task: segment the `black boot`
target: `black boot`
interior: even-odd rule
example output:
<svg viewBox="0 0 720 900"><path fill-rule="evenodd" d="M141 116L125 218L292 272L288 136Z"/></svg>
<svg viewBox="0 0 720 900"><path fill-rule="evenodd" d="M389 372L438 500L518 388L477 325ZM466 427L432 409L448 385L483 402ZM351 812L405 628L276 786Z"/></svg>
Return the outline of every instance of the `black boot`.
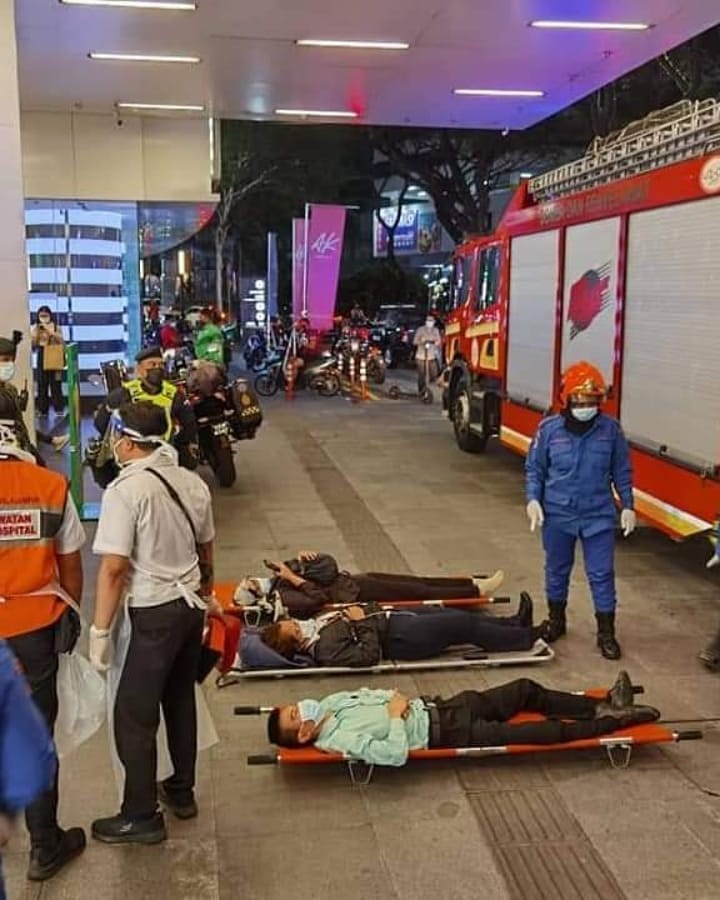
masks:
<svg viewBox="0 0 720 900"><path fill-rule="evenodd" d="M714 672L720 672L720 628L711 643L699 653L698 658L709 671Z"/></svg>
<svg viewBox="0 0 720 900"><path fill-rule="evenodd" d="M610 613L596 613L597 629L597 645L603 657L612 660L618 660L621 656L621 648L615 636L615 612Z"/></svg>
<svg viewBox="0 0 720 900"><path fill-rule="evenodd" d="M555 641L566 634L566 625L565 604L548 601L549 619L548 625L543 636L546 641L551 643Z"/></svg>

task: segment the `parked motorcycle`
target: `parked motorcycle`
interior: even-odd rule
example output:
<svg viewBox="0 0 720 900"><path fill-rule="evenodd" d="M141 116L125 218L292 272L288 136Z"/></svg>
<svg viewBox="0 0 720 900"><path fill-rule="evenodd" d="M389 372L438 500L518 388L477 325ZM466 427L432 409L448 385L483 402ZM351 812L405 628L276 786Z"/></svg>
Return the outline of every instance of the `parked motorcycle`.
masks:
<svg viewBox="0 0 720 900"><path fill-rule="evenodd" d="M250 334L246 341L243 351L246 366L250 371L259 372L264 367L267 354L267 344L265 335L262 331L258 331Z"/></svg>
<svg viewBox="0 0 720 900"><path fill-rule="evenodd" d="M246 379L237 379L228 385L221 368L211 365L204 365L192 370L188 375L186 386L189 399L197 421L201 464L206 462L213 470L221 487L231 487L237 479L232 445L235 440L253 439L262 422L262 413L257 398L250 389Z"/></svg>
<svg viewBox="0 0 720 900"><path fill-rule="evenodd" d="M321 396L328 397L337 395L341 391L342 383L337 359L333 354L328 352L320 358L302 366L297 371L295 382L295 389L302 389L307 388L318 392ZM287 383L287 371L289 364L287 354L283 359L279 359L267 365L257 376L254 383L255 391L262 396L274 396L282 386L283 390Z"/></svg>

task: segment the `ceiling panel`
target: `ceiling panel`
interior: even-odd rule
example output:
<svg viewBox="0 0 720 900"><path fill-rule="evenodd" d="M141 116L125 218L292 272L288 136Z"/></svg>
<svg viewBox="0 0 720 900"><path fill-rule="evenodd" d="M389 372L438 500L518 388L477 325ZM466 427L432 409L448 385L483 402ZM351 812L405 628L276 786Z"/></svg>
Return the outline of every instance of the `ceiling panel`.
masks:
<svg viewBox="0 0 720 900"><path fill-rule="evenodd" d="M57 0L16 0L21 101L23 109L110 111L116 101L202 104L217 117L272 117L275 107L355 109L370 123L439 126L523 128L535 123L638 65L720 21L720 3L699 0L541 0L340 0L263 0L198 0L199 10L190 14L62 6ZM656 27L644 32L554 32L528 28L530 19L577 17L579 7L587 18L650 22ZM347 51L295 47L294 40L301 37L406 40L412 44L409 52ZM87 59L88 51L195 54L203 57L201 65L189 66L94 62ZM455 97L454 87L538 89L547 95L537 100Z"/></svg>

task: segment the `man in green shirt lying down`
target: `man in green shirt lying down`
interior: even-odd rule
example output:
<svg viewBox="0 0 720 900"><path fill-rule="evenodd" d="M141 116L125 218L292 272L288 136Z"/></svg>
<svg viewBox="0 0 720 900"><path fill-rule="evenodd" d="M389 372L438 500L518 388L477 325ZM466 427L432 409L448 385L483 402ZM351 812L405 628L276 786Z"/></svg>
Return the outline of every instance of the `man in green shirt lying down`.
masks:
<svg viewBox="0 0 720 900"><path fill-rule="evenodd" d="M403 766L411 750L433 748L499 746L511 744L553 744L599 736L633 725L654 721L659 718L659 711L649 706L635 706L632 685L628 674L623 671L602 699L547 689L530 679L519 679L485 691L464 691L450 698L428 697L408 698L396 691L362 688L358 691L333 693L320 701L310 699L274 709L268 720L268 736L271 743L285 747L297 747L312 744L318 749L376 765ZM545 720L514 724L508 720L524 711L544 714Z"/></svg>

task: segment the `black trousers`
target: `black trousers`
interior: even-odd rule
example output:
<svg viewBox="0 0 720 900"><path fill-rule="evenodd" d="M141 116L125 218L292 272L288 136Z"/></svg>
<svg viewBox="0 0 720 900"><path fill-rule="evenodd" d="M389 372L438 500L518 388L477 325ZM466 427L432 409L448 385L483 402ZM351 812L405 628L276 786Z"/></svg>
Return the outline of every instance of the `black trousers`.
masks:
<svg viewBox="0 0 720 900"><path fill-rule="evenodd" d="M500 652L529 649L534 643L531 629L520 625L514 617L506 619L496 619L469 611L456 609L423 609L412 612L404 610L391 613L388 620L387 649L391 659L408 661L425 659L438 655L453 645L472 644L490 652Z"/></svg>
<svg viewBox="0 0 720 900"><path fill-rule="evenodd" d="M165 783L166 790L181 802L189 802L193 795L197 751L195 685L200 655L204 616L203 611L191 608L181 599L154 607L130 609L132 634L125 664L120 678L114 711L115 742L125 773L124 795L121 812L127 818L137 820L151 817L157 809L157 757L156 740L162 706L174 774Z"/></svg>
<svg viewBox="0 0 720 900"><path fill-rule="evenodd" d="M49 407L49 402L48 395L49 393L54 410L59 413L65 409L65 401L62 390L62 379L63 375L62 371L55 371L45 370L40 364L36 369L37 385L37 399L36 403L38 410L41 414L47 414Z"/></svg>
<svg viewBox="0 0 720 900"><path fill-rule="evenodd" d="M45 720L52 734L58 712L57 678L58 658L55 652L55 625L46 628L9 638L8 643L19 661L31 690L32 698ZM43 794L26 809L25 818L33 849L53 850L59 840L60 832L57 822L58 794L58 772L54 784L49 791Z"/></svg>
<svg viewBox="0 0 720 900"><path fill-rule="evenodd" d="M618 726L617 720L609 718L594 719L597 701L585 696L550 690L529 679L520 679L483 692L464 691L448 699L429 697L431 726L430 747L497 746L512 744L546 744L564 742L598 736L615 730ZM548 717L545 721L514 724L507 722L511 717L523 711L539 712Z"/></svg>
<svg viewBox="0 0 720 900"><path fill-rule="evenodd" d="M461 599L480 596L471 578L422 577L418 576L370 572L359 574L353 574L352 578L359 584L360 592L358 598L358 603L365 603L402 600L424 600Z"/></svg>

